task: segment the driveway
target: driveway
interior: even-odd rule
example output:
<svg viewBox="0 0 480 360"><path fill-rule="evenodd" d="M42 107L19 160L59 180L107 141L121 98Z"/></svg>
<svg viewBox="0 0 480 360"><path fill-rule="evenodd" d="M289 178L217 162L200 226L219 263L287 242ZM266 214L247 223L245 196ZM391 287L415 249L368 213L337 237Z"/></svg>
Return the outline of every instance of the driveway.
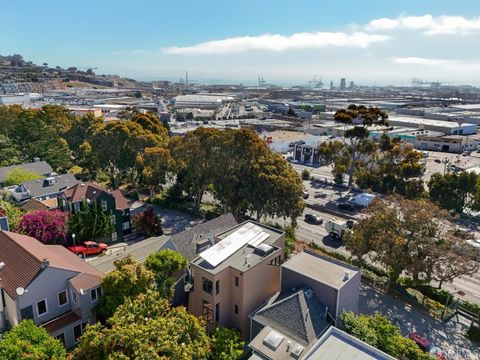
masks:
<svg viewBox="0 0 480 360"><path fill-rule="evenodd" d="M446 353L448 360L476 360L480 359L480 349L472 342L463 335L467 330L469 326L469 321L461 317L452 319L448 323L444 323L435 319L422 309L410 306L400 300L376 290L363 283L360 291L359 312L365 314L371 314L378 312L386 316L394 323L400 326L402 334L406 336L411 332L416 332L426 337L433 342Z"/></svg>
<svg viewBox="0 0 480 360"><path fill-rule="evenodd" d="M137 214L144 211L147 207L152 206L156 214L160 216L162 220L162 228L165 235L173 235L183 231L202 222L202 220L196 216L179 211L161 208L157 206L142 202L138 201L133 201L135 202L130 203L130 209L132 217Z"/></svg>

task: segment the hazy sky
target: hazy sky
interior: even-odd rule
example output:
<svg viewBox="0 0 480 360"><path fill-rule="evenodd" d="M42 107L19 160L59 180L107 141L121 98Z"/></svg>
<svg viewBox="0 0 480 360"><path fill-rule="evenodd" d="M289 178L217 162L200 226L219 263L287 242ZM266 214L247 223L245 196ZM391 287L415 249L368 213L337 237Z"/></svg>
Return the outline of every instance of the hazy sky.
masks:
<svg viewBox="0 0 480 360"><path fill-rule="evenodd" d="M317 75L327 82L343 77L361 84L409 83L412 77L446 82L480 84L480 0L337 0L333 1L281 0L171 0L167 1L79 0L50 1L26 0L20 1L0 0L0 55L18 53L37 63L47 62L52 66L98 67L98 73L115 73L140 79L178 79L188 69L190 79L254 83L260 74L268 81L303 83Z"/></svg>

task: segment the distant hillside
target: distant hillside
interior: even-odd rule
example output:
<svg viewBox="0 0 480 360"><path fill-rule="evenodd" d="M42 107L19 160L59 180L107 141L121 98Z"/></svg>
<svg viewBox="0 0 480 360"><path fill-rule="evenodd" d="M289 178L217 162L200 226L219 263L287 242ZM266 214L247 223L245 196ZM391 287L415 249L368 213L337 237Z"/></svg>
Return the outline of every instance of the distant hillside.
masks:
<svg viewBox="0 0 480 360"><path fill-rule="evenodd" d="M35 64L31 61L26 61L21 54L4 56L0 55L0 83L29 83L62 82L73 82L69 85L75 86L84 83L106 87L121 86L130 86L136 81L131 79L123 79L117 75L98 75L94 73L95 68L89 68L82 70L76 67L63 68L59 66L51 67L46 63L39 65Z"/></svg>

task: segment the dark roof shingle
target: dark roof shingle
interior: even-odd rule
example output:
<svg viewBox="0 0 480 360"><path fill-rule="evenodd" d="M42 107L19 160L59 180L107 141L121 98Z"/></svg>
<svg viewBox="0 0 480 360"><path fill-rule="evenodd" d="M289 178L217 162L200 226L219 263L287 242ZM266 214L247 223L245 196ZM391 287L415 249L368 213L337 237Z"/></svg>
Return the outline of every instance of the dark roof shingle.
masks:
<svg viewBox="0 0 480 360"><path fill-rule="evenodd" d="M269 326L285 335L306 346L310 344L318 338L327 328L328 324L325 319L326 309L310 289L302 289L296 292L287 294L278 294L273 296L264 307L257 311L253 316L253 320L265 326Z"/></svg>

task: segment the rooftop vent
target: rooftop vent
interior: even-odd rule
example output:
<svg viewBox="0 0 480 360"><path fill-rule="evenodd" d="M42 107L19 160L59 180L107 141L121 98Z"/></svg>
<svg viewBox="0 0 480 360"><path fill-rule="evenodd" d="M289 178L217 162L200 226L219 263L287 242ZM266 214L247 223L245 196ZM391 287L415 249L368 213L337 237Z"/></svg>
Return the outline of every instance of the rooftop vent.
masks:
<svg viewBox="0 0 480 360"><path fill-rule="evenodd" d="M197 241L196 244L196 253L198 254L209 248L213 245L212 240L209 238L203 238L200 236Z"/></svg>
<svg viewBox="0 0 480 360"><path fill-rule="evenodd" d="M306 294L304 295L308 298L306 299L310 299L313 295L313 291L310 289L306 289L304 293Z"/></svg>
<svg viewBox="0 0 480 360"><path fill-rule="evenodd" d="M344 274L343 281L346 281L350 279L350 271L346 270L345 269Z"/></svg>
<svg viewBox="0 0 480 360"><path fill-rule="evenodd" d="M274 351L277 349L284 339L284 336L272 329L264 339L263 341L264 345L265 345Z"/></svg>
<svg viewBox="0 0 480 360"><path fill-rule="evenodd" d="M44 179L44 186L51 186L56 183L56 179L52 177L47 177L49 178Z"/></svg>
<svg viewBox="0 0 480 360"><path fill-rule="evenodd" d="M251 262L250 261L252 254L247 254L245 258L245 265L249 267L251 266Z"/></svg>
<svg viewBox="0 0 480 360"><path fill-rule="evenodd" d="M268 244L262 243L258 245L257 245L254 250L254 254L261 256L265 256L273 252L274 248Z"/></svg>
<svg viewBox="0 0 480 360"><path fill-rule="evenodd" d="M295 344L292 349L291 352L291 356L296 359L298 359L303 351L304 349L304 347L303 346L299 344Z"/></svg>
<svg viewBox="0 0 480 360"><path fill-rule="evenodd" d="M0 262L0 270L2 270L6 265L4 262Z"/></svg>

